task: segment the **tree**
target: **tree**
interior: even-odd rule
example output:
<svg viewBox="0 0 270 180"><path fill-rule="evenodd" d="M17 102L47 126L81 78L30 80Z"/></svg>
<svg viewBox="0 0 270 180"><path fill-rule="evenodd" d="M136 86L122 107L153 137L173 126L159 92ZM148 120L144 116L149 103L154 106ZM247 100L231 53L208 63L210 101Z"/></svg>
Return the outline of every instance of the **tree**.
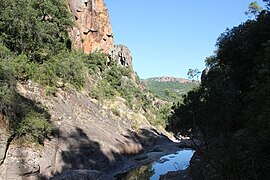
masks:
<svg viewBox="0 0 270 180"><path fill-rule="evenodd" d="M67 32L67 28L71 26L72 22L65 0L16 0L10 1L0 0L0 41L11 50L18 54L26 54L30 59L38 61L56 53L61 50L66 48L70 43Z"/></svg>
<svg viewBox="0 0 270 180"><path fill-rule="evenodd" d="M270 137L270 126L269 122L270 116L270 30L270 11L264 10L255 15L255 20L250 20L236 27L226 30L218 39L217 44L217 49L214 55L206 59L206 63L209 70L199 87L190 92L185 96L182 104L174 106L173 113L169 121L169 127L173 127L175 131L179 131L184 134L194 135L204 140L205 147L199 151L205 161L216 170L217 173L225 179L266 179L269 177L270 159L268 151L270 147L269 139ZM188 73L192 79L194 76L194 70L190 69ZM256 139L256 141L248 142L248 138ZM204 176L207 177L207 170L204 168ZM245 160L249 159L250 163Z"/></svg>
<svg viewBox="0 0 270 180"><path fill-rule="evenodd" d="M252 2L249 4L248 11L245 12L245 14L251 16L249 17L254 16L256 16L254 17L259 16L257 15L261 12L263 8L256 2L258 1L253 1L255 2Z"/></svg>
<svg viewBox="0 0 270 180"><path fill-rule="evenodd" d="M197 69L197 68L196 69L192 70L194 69L189 69L187 73L189 79L195 80L194 79L194 77L196 77L198 82L199 75L202 73Z"/></svg>

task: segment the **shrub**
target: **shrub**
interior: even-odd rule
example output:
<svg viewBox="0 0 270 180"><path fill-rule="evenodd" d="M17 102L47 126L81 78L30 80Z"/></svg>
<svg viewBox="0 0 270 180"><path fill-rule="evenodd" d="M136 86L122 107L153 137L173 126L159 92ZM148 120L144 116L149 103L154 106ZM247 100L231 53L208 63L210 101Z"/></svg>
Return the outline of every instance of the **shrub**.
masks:
<svg viewBox="0 0 270 180"><path fill-rule="evenodd" d="M37 68L35 72L35 76L33 76L34 81L35 80L42 85L46 86L50 86L51 87L55 86L58 78L56 74L56 65L51 61L47 61L42 64L40 64Z"/></svg>
<svg viewBox="0 0 270 180"><path fill-rule="evenodd" d="M68 52L64 51L53 57L49 60L45 62L42 64L38 64L38 65L37 69L36 67L35 76L32 78L41 84L47 86L47 87L49 91L53 90L53 92L56 88L57 84L61 81L64 83L69 83L75 87L77 89L79 89L84 86L85 82L85 78L86 70L85 66L83 62L83 56L81 53L73 52ZM51 94L50 91L49 94Z"/></svg>
<svg viewBox="0 0 270 180"><path fill-rule="evenodd" d="M39 140L37 141L44 140L42 139L52 132L52 126L48 121L47 116L46 118L45 114L41 113L31 110L31 111L26 114L26 115L22 120L17 126L16 130L16 134L20 137L20 136L24 136L33 140Z"/></svg>
<svg viewBox="0 0 270 180"><path fill-rule="evenodd" d="M88 55L88 58L84 59L84 61L86 65L89 70L90 74L92 74L100 72L104 72L104 71L106 68L106 62L107 58L106 54L97 52L93 53L92 53Z"/></svg>
<svg viewBox="0 0 270 180"><path fill-rule="evenodd" d="M107 80L103 79L99 81L96 88L91 92L90 96L98 100L111 99L117 94L118 94L116 90L109 84Z"/></svg>
<svg viewBox="0 0 270 180"><path fill-rule="evenodd" d="M57 88L54 86L46 86L45 91L46 89L46 95L48 96L52 96L50 95L55 96L56 96Z"/></svg>
<svg viewBox="0 0 270 180"><path fill-rule="evenodd" d="M11 51L5 46L6 45L0 44L0 59L8 59L11 55L12 57L12 55Z"/></svg>
<svg viewBox="0 0 270 180"><path fill-rule="evenodd" d="M11 64L14 69L14 73L17 79L21 80L22 81L28 80L30 78L35 74L34 71L36 68L36 64L32 62L28 59L26 55L20 55L11 61Z"/></svg>
<svg viewBox="0 0 270 180"><path fill-rule="evenodd" d="M84 86L86 78L85 79L86 69L82 59L83 58L81 54L74 52L64 52L59 54L58 55L53 57L51 61L52 65L55 66L55 74L65 82L63 83L68 83L72 84L75 88L79 89Z"/></svg>
<svg viewBox="0 0 270 180"><path fill-rule="evenodd" d="M120 117L120 113L121 114L119 110L115 108L112 108L111 110L114 115Z"/></svg>
<svg viewBox="0 0 270 180"><path fill-rule="evenodd" d="M21 96L16 92L15 87L16 83L15 78L13 75L13 70L10 66L11 64L7 61L0 61L0 112L4 114L7 118L6 125L10 129L10 133L15 135L17 137L26 137L32 139L30 140L39 141L46 137L51 132L52 126L49 121L49 117L47 113L40 108L35 106L33 102Z"/></svg>

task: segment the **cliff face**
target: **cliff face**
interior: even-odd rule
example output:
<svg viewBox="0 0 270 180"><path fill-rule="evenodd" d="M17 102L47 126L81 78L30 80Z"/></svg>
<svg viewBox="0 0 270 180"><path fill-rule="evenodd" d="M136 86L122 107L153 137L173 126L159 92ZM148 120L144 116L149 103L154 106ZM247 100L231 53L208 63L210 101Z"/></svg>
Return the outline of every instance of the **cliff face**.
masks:
<svg viewBox="0 0 270 180"><path fill-rule="evenodd" d="M74 16L75 24L70 33L71 38L72 42L72 47L75 49L82 49L86 53L97 51L101 51L105 53L110 53L113 47L113 35L110 20L109 14L105 4L103 0L68 0L69 8L73 16Z"/></svg>
<svg viewBox="0 0 270 180"><path fill-rule="evenodd" d="M135 79L135 73L133 72L132 61L132 56L130 51L127 46L119 45L114 45L112 28L110 23L110 19L108 11L104 2L104 0L68 0L69 8L74 18L75 25L70 32L70 35L73 49L82 49L86 54L97 51L101 51L105 53L110 55L119 64L126 67L130 67L132 71L132 78Z"/></svg>
<svg viewBox="0 0 270 180"><path fill-rule="evenodd" d="M129 48L123 45L115 45L111 53L112 58L116 60L118 64L123 65L121 66L133 68L132 62L133 64L132 57L131 53L129 49Z"/></svg>

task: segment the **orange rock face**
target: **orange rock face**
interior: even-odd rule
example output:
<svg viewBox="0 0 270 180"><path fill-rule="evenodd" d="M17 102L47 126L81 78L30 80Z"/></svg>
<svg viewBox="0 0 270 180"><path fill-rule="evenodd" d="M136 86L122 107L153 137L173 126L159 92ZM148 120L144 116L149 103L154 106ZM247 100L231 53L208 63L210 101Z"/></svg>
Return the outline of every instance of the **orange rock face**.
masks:
<svg viewBox="0 0 270 180"><path fill-rule="evenodd" d="M113 41L113 34L110 22L109 14L105 4L103 0L68 0L70 10L74 17L75 25L71 31L70 34L72 42L72 49L83 49L84 52L88 54L88 53L97 51L101 51L105 53L109 53L112 50L114 42Z"/></svg>

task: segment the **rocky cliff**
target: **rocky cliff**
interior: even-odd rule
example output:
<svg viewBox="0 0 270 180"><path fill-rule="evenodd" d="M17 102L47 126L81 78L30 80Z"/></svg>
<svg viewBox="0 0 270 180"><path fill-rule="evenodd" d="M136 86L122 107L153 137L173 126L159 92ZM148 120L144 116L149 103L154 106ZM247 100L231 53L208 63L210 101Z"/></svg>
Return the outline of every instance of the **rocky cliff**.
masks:
<svg viewBox="0 0 270 180"><path fill-rule="evenodd" d="M72 43L72 47L75 49L82 49L86 53L97 51L101 51L105 53L110 53L113 48L113 36L112 27L111 27L109 14L105 4L103 0L68 0L69 8L73 16L75 23L75 25L70 32Z"/></svg>
<svg viewBox="0 0 270 180"><path fill-rule="evenodd" d="M114 45L114 40L112 28L110 23L110 19L108 11L105 4L103 0L68 0L69 8L73 16L75 22L75 26L71 29L70 34L73 49L81 49L87 54L92 52L101 51L109 55L120 65L125 67L129 67L132 71L132 77L135 81L135 74L133 70L132 62L132 56L130 51L128 47L123 45Z"/></svg>
<svg viewBox="0 0 270 180"><path fill-rule="evenodd" d="M131 53L131 52L127 46L121 45L114 45L114 47L110 53L110 57L118 63L116 64L118 64L124 67L129 67L131 71L131 76L134 81L136 77L135 73L133 69L133 59Z"/></svg>
<svg viewBox="0 0 270 180"><path fill-rule="evenodd" d="M116 60L118 64L119 64L125 67L129 67L133 68L132 62L133 64L132 57L131 53L128 47L123 45L115 45L112 51L111 50L111 54L112 58Z"/></svg>

